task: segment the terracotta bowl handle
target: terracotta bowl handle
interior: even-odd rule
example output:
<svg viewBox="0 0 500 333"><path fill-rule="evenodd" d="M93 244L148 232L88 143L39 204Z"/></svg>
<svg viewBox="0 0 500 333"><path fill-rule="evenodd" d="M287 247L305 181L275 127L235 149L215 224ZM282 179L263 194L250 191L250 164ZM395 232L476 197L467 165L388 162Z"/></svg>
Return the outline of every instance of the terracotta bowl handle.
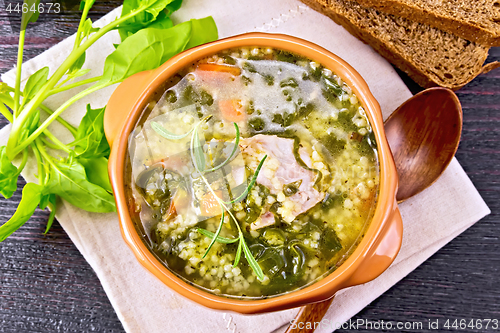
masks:
<svg viewBox="0 0 500 333"><path fill-rule="evenodd" d="M376 278L384 272L389 267L396 257L401 247L403 228L402 218L399 209L396 204L392 219L385 227L385 231L382 232L383 237L381 237L377 240L378 244L374 245L370 251L368 252L363 261L347 282L348 286L352 286L366 283Z"/></svg>
<svg viewBox="0 0 500 333"><path fill-rule="evenodd" d="M145 86L150 82L153 71L145 71L133 75L125 80L116 88L109 100L104 115L104 131L109 144L112 147L114 139L117 138L131 111L139 101L145 90Z"/></svg>

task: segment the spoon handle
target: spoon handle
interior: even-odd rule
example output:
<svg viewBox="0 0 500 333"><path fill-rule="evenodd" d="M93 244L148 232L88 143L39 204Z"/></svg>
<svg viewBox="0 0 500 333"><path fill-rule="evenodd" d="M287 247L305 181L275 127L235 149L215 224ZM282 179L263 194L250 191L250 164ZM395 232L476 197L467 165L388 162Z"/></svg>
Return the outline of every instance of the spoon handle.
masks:
<svg viewBox="0 0 500 333"><path fill-rule="evenodd" d="M312 333L315 329L318 324L314 324L320 322L326 313L332 302L334 298L333 297L325 301L309 304L302 307L295 318L294 317L293 323L288 328L285 333Z"/></svg>

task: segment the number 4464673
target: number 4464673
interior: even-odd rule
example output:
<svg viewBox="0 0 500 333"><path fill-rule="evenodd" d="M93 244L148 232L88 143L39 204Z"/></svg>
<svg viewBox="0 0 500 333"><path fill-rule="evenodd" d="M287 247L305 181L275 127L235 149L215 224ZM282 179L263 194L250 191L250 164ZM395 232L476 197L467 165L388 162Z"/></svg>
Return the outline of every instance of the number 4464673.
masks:
<svg viewBox="0 0 500 333"><path fill-rule="evenodd" d="M26 13L30 12L35 13L35 12L42 13L60 13L61 9L60 3L51 3L50 2L46 3L32 4L30 7L28 3L19 4L21 3L14 4L9 2L6 8L6 12L11 13Z"/></svg>
<svg viewBox="0 0 500 333"><path fill-rule="evenodd" d="M447 319L443 327L448 330L462 330L469 329L480 330L484 331L489 329L494 330L499 330L499 319L469 319L471 320L463 319L454 319L456 320Z"/></svg>

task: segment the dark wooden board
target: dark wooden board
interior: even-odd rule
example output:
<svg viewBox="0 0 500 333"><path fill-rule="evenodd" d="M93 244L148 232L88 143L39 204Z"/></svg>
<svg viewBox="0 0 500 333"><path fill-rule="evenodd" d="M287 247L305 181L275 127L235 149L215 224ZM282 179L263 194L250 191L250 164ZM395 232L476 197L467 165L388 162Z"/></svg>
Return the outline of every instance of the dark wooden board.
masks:
<svg viewBox="0 0 500 333"><path fill-rule="evenodd" d="M437 332L426 329L428 320L440 319L441 329L445 319L500 319L500 146L500 69L477 78L457 93L462 103L464 112L464 123L462 139L457 154L458 159L493 212L448 244L417 269L355 316L352 320L404 322L424 322L424 330L395 330L403 332ZM96 276L59 224L55 223L48 235L43 235L48 213L37 210L34 216L16 233L0 244L0 332L123 332L123 328ZM26 43L25 60L38 54L75 32L78 24L78 12L69 8L64 14L44 19L35 29L31 29ZM11 31L10 27L16 20L7 14L2 6L8 1L0 0L0 73L6 72L15 64L17 52L17 33ZM24 183L20 181L15 195L9 200L0 199L0 223L7 221L14 212L20 199L20 190ZM91 16L94 20L119 5L119 1L97 2ZM500 60L500 48L492 48L489 60ZM461 332L481 332L485 331L466 328ZM2 117L0 127L5 126L6 122ZM355 332L351 328L340 332Z"/></svg>

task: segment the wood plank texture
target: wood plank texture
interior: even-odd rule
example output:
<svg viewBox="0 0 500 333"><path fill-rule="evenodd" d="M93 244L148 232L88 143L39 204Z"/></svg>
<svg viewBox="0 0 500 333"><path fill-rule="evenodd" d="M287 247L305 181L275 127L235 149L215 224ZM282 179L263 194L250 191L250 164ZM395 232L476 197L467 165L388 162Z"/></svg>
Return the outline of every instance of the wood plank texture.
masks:
<svg viewBox="0 0 500 333"><path fill-rule="evenodd" d="M352 320L405 322L418 321L424 323L424 330L397 330L403 332L437 332L426 328L427 319L473 319L495 318L500 320L500 286L498 278L500 272L500 70L495 70L476 79L457 93L463 106L464 116L463 136L457 153L458 159L491 209L492 213L451 242L408 276L358 314ZM123 328L93 271L64 232L60 225L56 222L47 236L42 235L49 213L37 210L32 218L20 230L0 244L0 332L123 332ZM25 49L25 60L38 54L75 32L78 24L78 13L70 8L62 15L45 20L35 29L30 30ZM0 0L0 73L6 72L15 65L17 50L17 33L12 32L11 25L17 21L4 11L6 0ZM20 190L24 183L20 180L16 194L9 200L0 199L0 223L7 221L14 212L20 199ZM90 17L95 20L119 5L119 1L97 2ZM500 48L492 48L488 59L500 61ZM460 332L483 332L483 330L466 328ZM6 120L1 117L0 128L6 124ZM351 328L340 332L355 332Z"/></svg>

